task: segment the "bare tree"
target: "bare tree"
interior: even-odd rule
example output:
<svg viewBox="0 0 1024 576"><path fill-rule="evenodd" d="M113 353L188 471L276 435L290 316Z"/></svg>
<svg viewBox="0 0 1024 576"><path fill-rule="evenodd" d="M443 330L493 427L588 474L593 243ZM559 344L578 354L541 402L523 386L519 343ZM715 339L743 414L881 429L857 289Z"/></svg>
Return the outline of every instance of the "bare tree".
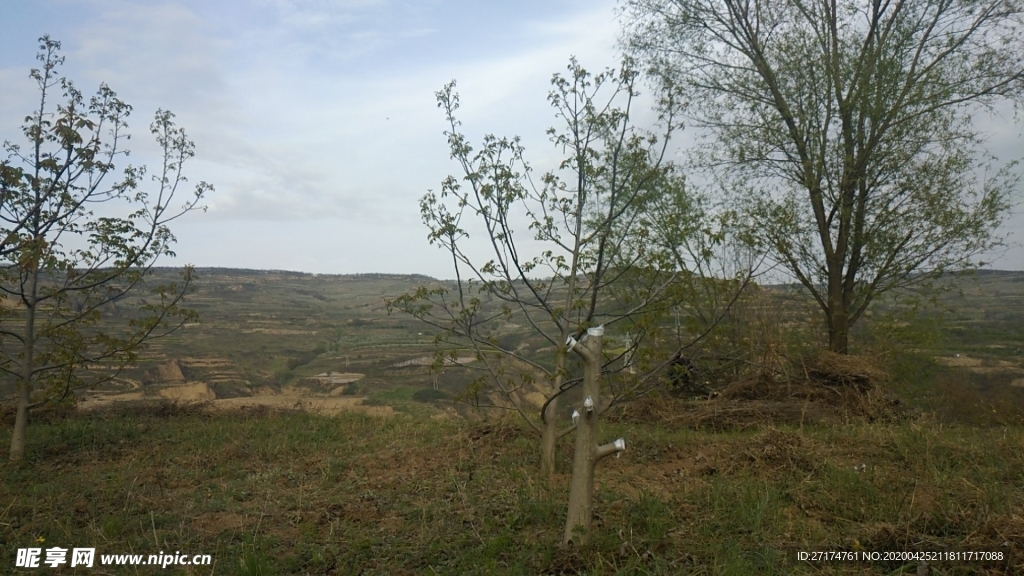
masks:
<svg viewBox="0 0 1024 576"><path fill-rule="evenodd" d="M143 343L195 317L193 312L179 306L192 280L192 268L185 268L181 282L152 287L158 298L118 325L109 319L118 299L140 288L154 263L161 255L172 255L169 222L198 207L199 200L213 188L204 182L197 185L181 207L171 207L185 178L181 167L193 154L194 145L175 124L171 112L157 111L151 130L163 152L161 169L153 178L155 194L139 189L146 168L126 166L121 179L108 184L117 157L128 153L119 147L128 136L126 120L132 109L104 84L88 102L70 80L57 76L60 44L46 36L40 38L39 68L30 71L39 88L39 106L25 121L26 148L5 140L7 158L0 162L0 291L5 295L0 306L0 370L17 381L17 412L10 454L11 461L23 458L29 410L43 403L68 398L70 390L108 380L134 359ZM54 109L55 90L60 90L61 102Z"/></svg>
<svg viewBox="0 0 1024 576"><path fill-rule="evenodd" d="M644 372L632 371L662 328L667 312L687 293L683 289L694 274L662 246L668 237L658 227L670 224L653 216L652 208L670 194L685 194L682 178L664 158L669 135L677 128L672 111L670 90L663 93L660 137L632 125L638 74L627 60L621 70L591 75L573 59L565 76L555 74L549 99L564 127L548 131L551 140L566 156L557 168L534 182L519 140L485 136L481 149L475 152L458 129L459 99L452 82L436 95L451 127L447 133L452 158L462 167L462 178L447 177L439 193L429 192L420 202L430 241L446 250L452 259L456 279L431 288L425 287L388 303L390 308L404 311L438 328L442 362L457 362L459 349L471 351L476 361L466 367L481 373L466 392L475 403L514 411L541 435L541 472L549 477L554 471L557 439L576 429L579 461L574 468L567 541L587 541L594 465L601 458L624 447L623 441L598 448L598 417L615 403L638 395L655 384L657 370L667 365L672 352L663 355L661 364L646 362ZM585 416L571 419L559 408L562 395L583 382L585 391L574 411ZM546 400L538 416L526 398L538 387ZM574 377L570 349L585 361L585 377ZM617 342L614 354L607 354L601 345L609 337ZM486 245L490 257L475 260L472 251ZM474 224L484 231L479 242L470 239ZM525 326L525 333L509 332L510 323ZM673 214L678 218L700 219L697 214Z"/></svg>
<svg viewBox="0 0 1024 576"><path fill-rule="evenodd" d="M1018 40L1024 32L1024 4L1018 0L871 0L787 0L763 3L753 0L629 0L626 10L626 44L655 70L678 80L692 122L717 137L697 149L693 157L744 207L751 237L808 290L824 314L831 351L847 353L850 328L880 294L931 279L945 271L981 266L980 256L1002 242L996 232L1009 209L1018 179L1011 164L982 179L977 175L992 166L992 158L984 153L982 134L972 125L972 115L1006 101L1020 103L1024 94L1024 45Z"/></svg>

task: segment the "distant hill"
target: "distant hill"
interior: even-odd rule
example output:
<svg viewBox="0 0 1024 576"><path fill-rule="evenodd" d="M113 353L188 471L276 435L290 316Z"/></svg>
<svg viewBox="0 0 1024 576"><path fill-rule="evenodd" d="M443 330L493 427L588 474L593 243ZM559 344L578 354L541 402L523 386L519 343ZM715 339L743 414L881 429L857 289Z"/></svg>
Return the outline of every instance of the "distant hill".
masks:
<svg viewBox="0 0 1024 576"><path fill-rule="evenodd" d="M196 394L239 399L303 386L312 387L352 381L345 390L316 390L370 396L437 386L451 396L461 392L471 375L450 368L438 379L429 370L430 358L435 351L434 330L401 312L388 315L386 301L426 284L437 286L447 283L427 276L376 273L335 275L276 270L197 268L194 289L185 302L199 313L200 320L150 344L133 366L103 392L159 396L168 385L205 384ZM950 280L956 288L942 293L938 307L925 310L936 321L934 350L938 354L968 353L1012 360L1024 344L1024 271L984 270L964 278ZM157 268L141 289L103 310L105 323L124 322L153 297L146 287L177 279L181 268ZM513 347L526 344L526 328L512 326L502 335ZM794 285L779 286L793 302L803 298ZM13 395L13 380L0 381L0 398ZM873 317L879 317L893 304L880 300Z"/></svg>

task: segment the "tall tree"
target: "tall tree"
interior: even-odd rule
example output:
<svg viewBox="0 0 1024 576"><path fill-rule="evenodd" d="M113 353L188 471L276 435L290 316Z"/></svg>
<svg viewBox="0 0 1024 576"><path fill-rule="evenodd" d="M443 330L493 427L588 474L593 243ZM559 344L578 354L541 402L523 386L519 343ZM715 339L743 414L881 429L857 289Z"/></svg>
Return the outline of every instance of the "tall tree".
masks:
<svg viewBox="0 0 1024 576"><path fill-rule="evenodd" d="M679 83L693 123L717 137L698 147L693 157L745 206L750 234L809 291L824 314L831 351L847 353L850 329L880 294L933 278L945 271L983 265L978 258L1001 242L996 231L1010 208L1017 179L1013 163L992 172L986 180L978 176L994 162L983 148L984 137L972 122L972 112L991 110L1004 100L1020 104L1024 93L1024 4L1019 0L799 0L628 0L626 11L625 44L660 74L672 76Z"/></svg>
<svg viewBox="0 0 1024 576"><path fill-rule="evenodd" d="M71 81L58 75L60 43L45 36L40 39L39 68L29 73L39 86L39 105L27 119L23 129L26 147L4 140L7 157L0 162L0 292L0 370L17 382L17 411L9 458L18 461L24 456L29 409L39 404L66 397L72 389L109 380L134 358L142 344L194 317L194 313L179 305L192 280L191 268L185 268L181 282L152 287L157 297L119 325L108 318L118 299L141 287L153 264L163 255L172 255L169 222L194 209L212 186L200 182L181 206L172 206L185 179L181 167L193 154L194 145L175 124L171 112L157 111L151 129L163 153L161 170L152 177L154 193L139 188L147 170L127 165L120 179L110 183L117 158L128 153L120 148L127 136L127 119L131 109L105 84L87 101Z"/></svg>

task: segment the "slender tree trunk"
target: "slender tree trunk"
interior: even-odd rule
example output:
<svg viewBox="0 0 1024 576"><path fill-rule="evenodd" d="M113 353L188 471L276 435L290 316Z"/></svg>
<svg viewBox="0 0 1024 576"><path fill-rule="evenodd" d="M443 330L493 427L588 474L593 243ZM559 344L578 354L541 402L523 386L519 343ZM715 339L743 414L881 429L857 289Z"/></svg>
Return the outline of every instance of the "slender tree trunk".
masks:
<svg viewBox="0 0 1024 576"><path fill-rule="evenodd" d="M549 393L551 399L542 415L543 419L541 446L541 453L540 472L543 477L547 478L549 485L553 485L556 466L557 443L559 439L558 412L559 399L557 395L564 380L564 373L567 355L567 351L559 349L555 360L555 377L553 385ZM562 337L564 343L567 336L565 328Z"/></svg>
<svg viewBox="0 0 1024 576"><path fill-rule="evenodd" d="M557 415L559 399L555 396L547 405L544 415L544 421L542 431L542 441L541 460L540 464L542 477L548 478L549 484L552 480L555 472L555 466L556 450L558 438L558 422Z"/></svg>
<svg viewBox="0 0 1024 576"><path fill-rule="evenodd" d="M584 403L576 429L576 444L563 544L582 546L590 542L593 500L594 471L598 461L625 448L625 442L620 438L613 443L597 446L599 415L601 411L600 391L603 327L589 329L587 339L578 346L584 347L576 352L584 359L585 365L583 389Z"/></svg>
<svg viewBox="0 0 1024 576"><path fill-rule="evenodd" d="M9 459L13 462L19 461L23 458L25 445L25 437L27 425L28 411L31 395L30 383L19 379L17 385L18 398L15 424L11 440Z"/></svg>
<svg viewBox="0 0 1024 576"><path fill-rule="evenodd" d="M38 264L35 264L30 273L28 292L28 304L25 318L22 367L22 373L17 383L18 400L15 424L11 440L10 453L9 457L12 462L19 461L24 457L26 433L28 421L28 408L30 404L34 377L34 359L35 327L34 320L37 303L38 273Z"/></svg>

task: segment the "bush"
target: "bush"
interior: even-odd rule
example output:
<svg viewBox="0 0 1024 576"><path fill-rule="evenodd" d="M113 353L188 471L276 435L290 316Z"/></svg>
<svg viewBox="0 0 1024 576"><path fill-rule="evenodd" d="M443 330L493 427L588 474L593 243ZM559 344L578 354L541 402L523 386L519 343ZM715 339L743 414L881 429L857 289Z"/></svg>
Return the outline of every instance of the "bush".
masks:
<svg viewBox="0 0 1024 576"><path fill-rule="evenodd" d="M429 388L425 388L417 391L412 395L412 399L416 401L425 403L439 400L443 400L448 398L447 394L439 390Z"/></svg>
<svg viewBox="0 0 1024 576"><path fill-rule="evenodd" d="M298 356L287 359L287 366L289 370L293 370L299 367L310 363L318 356L326 351L325 344L320 342L314 349L308 352L301 352Z"/></svg>

